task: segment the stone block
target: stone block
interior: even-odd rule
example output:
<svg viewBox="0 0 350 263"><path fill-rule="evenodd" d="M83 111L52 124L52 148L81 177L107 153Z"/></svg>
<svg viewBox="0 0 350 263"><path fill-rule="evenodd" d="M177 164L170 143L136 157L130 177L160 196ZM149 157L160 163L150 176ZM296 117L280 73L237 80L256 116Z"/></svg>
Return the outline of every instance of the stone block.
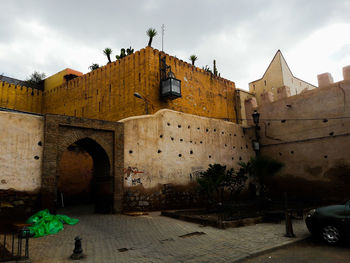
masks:
<svg viewBox="0 0 350 263"><path fill-rule="evenodd" d="M350 80L350 65L343 67L343 79L346 80Z"/></svg>
<svg viewBox="0 0 350 263"><path fill-rule="evenodd" d="M265 92L260 95L261 99L261 103L264 104L270 103L274 101L274 97L272 92L268 91L266 92Z"/></svg>
<svg viewBox="0 0 350 263"><path fill-rule="evenodd" d="M291 96L290 87L286 86L282 86L282 87L277 88L277 96L278 100L281 99L286 98Z"/></svg>
<svg viewBox="0 0 350 263"><path fill-rule="evenodd" d="M253 98L246 99L244 103L245 107L246 116L245 117L247 120L248 125L253 125L252 116L252 112L253 114L254 109L256 109L258 105L257 106L257 101L255 97L251 97Z"/></svg>
<svg viewBox="0 0 350 263"><path fill-rule="evenodd" d="M334 83L334 81L332 75L329 73L325 73L317 75L318 83L318 85L320 88L329 86L330 84Z"/></svg>

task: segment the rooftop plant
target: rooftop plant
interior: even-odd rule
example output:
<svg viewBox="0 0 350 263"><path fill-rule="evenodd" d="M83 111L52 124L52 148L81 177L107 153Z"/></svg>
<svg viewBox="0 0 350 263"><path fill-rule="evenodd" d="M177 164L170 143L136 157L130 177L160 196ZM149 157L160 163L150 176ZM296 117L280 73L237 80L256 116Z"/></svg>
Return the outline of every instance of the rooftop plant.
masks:
<svg viewBox="0 0 350 263"><path fill-rule="evenodd" d="M38 86L42 85L44 78L45 80L46 75L44 72L40 73L39 71L35 71L28 77L27 77L25 81L28 86Z"/></svg>
<svg viewBox="0 0 350 263"><path fill-rule="evenodd" d="M111 63L111 55L113 51L112 50L112 49L107 47L107 48L104 49L103 52L106 56L108 60L108 63Z"/></svg>
<svg viewBox="0 0 350 263"><path fill-rule="evenodd" d="M157 33L156 29L153 28L149 28L146 32L146 33L149 38L148 46L151 47L153 38L157 35Z"/></svg>
<svg viewBox="0 0 350 263"><path fill-rule="evenodd" d="M195 61L197 61L198 57L195 55L191 55L189 59L190 59L193 66L195 65Z"/></svg>

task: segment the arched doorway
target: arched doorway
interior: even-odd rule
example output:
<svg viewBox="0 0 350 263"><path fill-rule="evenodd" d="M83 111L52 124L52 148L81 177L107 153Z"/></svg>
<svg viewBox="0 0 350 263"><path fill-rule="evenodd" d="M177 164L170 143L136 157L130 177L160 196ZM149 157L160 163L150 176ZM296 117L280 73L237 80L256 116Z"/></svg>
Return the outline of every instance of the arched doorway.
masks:
<svg viewBox="0 0 350 263"><path fill-rule="evenodd" d="M61 202L60 192L67 193L62 195L68 198L67 200L74 202L74 200L82 203L91 201L95 204L96 212L108 213L112 212L114 213L121 212L122 208L123 194L124 141L123 134L123 123L78 118L66 116L45 114L44 147L42 174L42 181L41 194L42 208L47 208L54 213ZM62 157L64 160L66 151L80 151L84 157L83 162L78 165L83 166L83 170L86 174L81 178L76 181L72 181L66 180L69 175L64 178L60 172ZM79 184L79 180L86 183L79 188L73 184ZM63 183L59 181L63 179ZM70 194L71 200L68 197ZM78 174L82 172L81 169Z"/></svg>
<svg viewBox="0 0 350 263"><path fill-rule="evenodd" d="M111 176L110 165L107 153L105 151L97 142L90 138L83 138L68 146L66 151L63 152L59 161L59 171L57 181L58 206L60 206L87 204L94 204L95 212L104 213L111 213L113 209L113 177Z"/></svg>

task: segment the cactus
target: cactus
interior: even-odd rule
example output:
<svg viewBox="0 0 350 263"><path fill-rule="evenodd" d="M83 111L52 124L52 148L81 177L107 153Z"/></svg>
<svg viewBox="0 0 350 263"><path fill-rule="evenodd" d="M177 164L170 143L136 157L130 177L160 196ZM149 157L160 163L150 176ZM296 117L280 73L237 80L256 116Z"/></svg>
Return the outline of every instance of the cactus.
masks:
<svg viewBox="0 0 350 263"><path fill-rule="evenodd" d="M94 63L88 67L91 71L92 71L99 68L100 67L99 64L95 63Z"/></svg>
<svg viewBox="0 0 350 263"><path fill-rule="evenodd" d="M125 50L123 47L120 52L120 55L116 55L116 58L117 60L122 58L126 56L125 51Z"/></svg>
<svg viewBox="0 0 350 263"><path fill-rule="evenodd" d="M126 51L123 47L122 50L121 48L120 55L116 55L116 58L117 60L125 57L134 53L134 49L130 46L131 47L126 49Z"/></svg>
<svg viewBox="0 0 350 263"><path fill-rule="evenodd" d="M217 76L219 75L219 71L218 73L216 65L216 61L214 58L213 63L213 73L216 77Z"/></svg>
<svg viewBox="0 0 350 263"><path fill-rule="evenodd" d="M207 72L212 73L212 72L208 66L207 64L205 67L203 67L201 68Z"/></svg>
<svg viewBox="0 0 350 263"><path fill-rule="evenodd" d="M128 56L129 55L134 53L134 48L133 50L131 46L129 46L131 47L126 50Z"/></svg>

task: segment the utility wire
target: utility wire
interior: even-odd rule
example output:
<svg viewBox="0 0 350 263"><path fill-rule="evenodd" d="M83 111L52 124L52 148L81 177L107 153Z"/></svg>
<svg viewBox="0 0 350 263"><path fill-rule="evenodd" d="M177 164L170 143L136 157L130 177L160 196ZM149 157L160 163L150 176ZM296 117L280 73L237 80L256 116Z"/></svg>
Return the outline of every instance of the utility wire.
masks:
<svg viewBox="0 0 350 263"><path fill-rule="evenodd" d="M343 119L350 119L350 116L346 116L344 117L335 117L317 118L298 118L292 119L294 118L288 119L289 118L281 119L264 119L260 118L259 121L261 120L268 121L304 121L319 120L326 121L330 120ZM254 120L251 118L249 119L245 119L241 118L237 120Z"/></svg>

